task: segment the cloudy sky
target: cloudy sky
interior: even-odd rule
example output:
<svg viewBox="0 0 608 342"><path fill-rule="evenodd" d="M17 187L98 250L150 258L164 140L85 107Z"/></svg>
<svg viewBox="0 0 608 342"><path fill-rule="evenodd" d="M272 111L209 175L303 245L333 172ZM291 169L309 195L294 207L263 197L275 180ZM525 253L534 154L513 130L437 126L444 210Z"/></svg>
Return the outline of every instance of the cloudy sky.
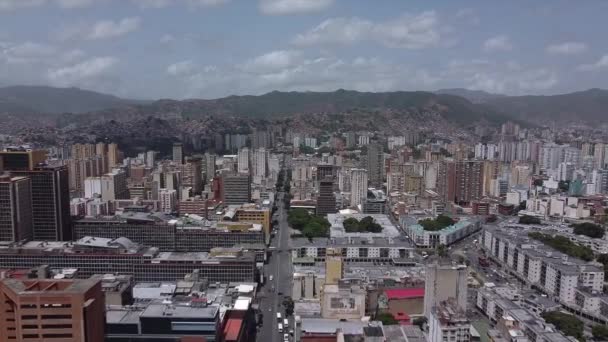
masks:
<svg viewBox="0 0 608 342"><path fill-rule="evenodd" d="M554 94L596 87L608 88L608 19L608 0L511 0L507 1L467 0L162 0L0 0L0 85L26 84L81 87L133 98L213 98L235 94L259 94L274 90L303 90L326 91L342 88L367 91L410 90L432 90L451 87L463 87L507 94Z"/></svg>

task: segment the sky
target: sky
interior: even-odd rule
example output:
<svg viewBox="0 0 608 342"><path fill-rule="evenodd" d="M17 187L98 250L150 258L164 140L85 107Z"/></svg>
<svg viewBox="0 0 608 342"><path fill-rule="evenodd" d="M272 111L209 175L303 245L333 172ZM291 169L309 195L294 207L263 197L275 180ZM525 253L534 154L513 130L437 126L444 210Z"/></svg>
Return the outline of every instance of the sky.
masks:
<svg viewBox="0 0 608 342"><path fill-rule="evenodd" d="M97 0L0 0L0 85L47 85L61 87L77 87L138 99L177 98L214 98L232 95L261 94L271 91L331 91L342 88L362 91L429 90L460 87L510 95L563 93L594 88L608 88L608 19L608 0L494 0Z"/></svg>

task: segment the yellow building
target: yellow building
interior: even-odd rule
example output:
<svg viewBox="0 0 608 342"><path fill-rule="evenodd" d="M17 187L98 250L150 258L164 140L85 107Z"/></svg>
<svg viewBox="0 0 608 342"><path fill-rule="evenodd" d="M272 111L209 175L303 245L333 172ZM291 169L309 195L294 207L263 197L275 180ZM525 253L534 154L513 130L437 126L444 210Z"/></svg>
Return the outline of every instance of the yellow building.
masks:
<svg viewBox="0 0 608 342"><path fill-rule="evenodd" d="M228 206L225 212L222 221L245 222L261 224L264 232L266 242L269 242L271 226L271 209L269 208L261 207L254 204L247 204L240 206Z"/></svg>

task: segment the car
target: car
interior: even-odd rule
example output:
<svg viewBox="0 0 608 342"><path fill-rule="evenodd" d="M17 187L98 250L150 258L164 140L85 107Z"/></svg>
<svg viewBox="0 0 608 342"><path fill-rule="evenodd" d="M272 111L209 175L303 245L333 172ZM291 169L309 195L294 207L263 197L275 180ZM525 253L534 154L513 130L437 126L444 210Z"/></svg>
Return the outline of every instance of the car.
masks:
<svg viewBox="0 0 608 342"><path fill-rule="evenodd" d="M270 275L269 277L269 281L273 281L274 278L273 275Z"/></svg>
<svg viewBox="0 0 608 342"><path fill-rule="evenodd" d="M283 292L279 291L278 294L280 296L284 295L283 294Z"/></svg>

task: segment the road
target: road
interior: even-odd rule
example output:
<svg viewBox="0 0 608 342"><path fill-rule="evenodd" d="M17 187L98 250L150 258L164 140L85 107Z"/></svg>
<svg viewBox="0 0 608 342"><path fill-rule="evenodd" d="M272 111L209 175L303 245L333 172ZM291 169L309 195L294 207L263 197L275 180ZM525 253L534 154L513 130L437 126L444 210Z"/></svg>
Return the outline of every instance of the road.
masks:
<svg viewBox="0 0 608 342"><path fill-rule="evenodd" d="M284 192L279 192L277 198L277 216L278 226L276 234L270 244L272 251L269 261L265 268L265 273L267 280L265 284L262 288L262 298L260 302L260 309L263 315L263 324L258 334L257 340L266 342L271 341L284 342L283 333L279 333L276 316L277 311L281 313L283 319L285 315L282 303L285 296L291 296L292 288L292 276L293 272L290 254L290 236L289 227L287 221L287 212L284 207L283 200ZM273 281L268 280L270 275L273 275ZM293 319L290 322L290 328L293 328ZM274 285L275 291L270 291ZM284 333L288 331L290 329L285 329Z"/></svg>

